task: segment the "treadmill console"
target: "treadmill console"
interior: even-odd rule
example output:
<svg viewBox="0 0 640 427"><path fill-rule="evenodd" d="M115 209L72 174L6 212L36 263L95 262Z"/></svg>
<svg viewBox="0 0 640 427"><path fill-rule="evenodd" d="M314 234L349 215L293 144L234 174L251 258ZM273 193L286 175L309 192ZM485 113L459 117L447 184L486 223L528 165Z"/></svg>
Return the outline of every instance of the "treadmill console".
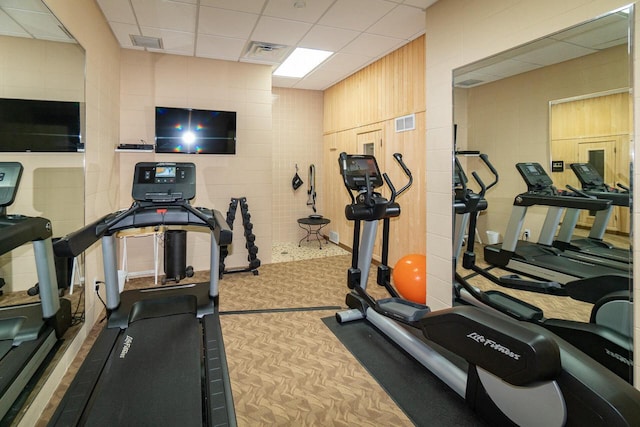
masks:
<svg viewBox="0 0 640 427"><path fill-rule="evenodd" d="M570 166L581 183L583 190L593 190L608 191L608 186L604 182L601 176L594 166L589 163L572 163Z"/></svg>
<svg viewBox="0 0 640 427"><path fill-rule="evenodd" d="M159 163L149 162L136 163L132 192L132 196L135 201L144 202L164 203L169 202L177 202L194 199L195 195L195 165L192 163L171 163L163 162Z"/></svg>
<svg viewBox="0 0 640 427"><path fill-rule="evenodd" d="M5 214L4 209L9 206L14 202L17 192L23 169L22 165L17 162L0 162L0 215Z"/></svg>
<svg viewBox="0 0 640 427"><path fill-rule="evenodd" d="M553 191L553 182L542 166L538 163L517 163L516 168L524 180L530 192Z"/></svg>
<svg viewBox="0 0 640 427"><path fill-rule="evenodd" d="M350 190L358 191L367 187L366 180L366 176L369 176L371 188L377 188L383 185L382 175L376 161L375 157L370 155L346 155L340 157L341 163L341 171L346 184Z"/></svg>

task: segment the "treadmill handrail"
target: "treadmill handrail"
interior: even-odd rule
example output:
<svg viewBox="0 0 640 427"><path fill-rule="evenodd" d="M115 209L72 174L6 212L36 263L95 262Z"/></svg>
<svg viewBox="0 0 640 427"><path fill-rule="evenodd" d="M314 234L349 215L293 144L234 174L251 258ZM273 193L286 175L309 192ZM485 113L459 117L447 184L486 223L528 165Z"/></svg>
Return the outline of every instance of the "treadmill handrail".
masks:
<svg viewBox="0 0 640 427"><path fill-rule="evenodd" d="M531 206L538 205L569 208L597 211L608 209L612 203L611 200L599 199L595 199L562 195L538 194L534 192L526 192L515 196L513 204L515 206Z"/></svg>
<svg viewBox="0 0 640 427"><path fill-rule="evenodd" d="M230 244L232 240L232 231L220 211L203 208L195 208L188 204L146 204L134 203L131 208L108 214L80 229L66 235L54 243L54 251L57 256L66 257L76 257L85 251L102 237L106 235L111 235L119 231L127 229L161 225L196 226L205 226L212 231L218 244L222 246ZM170 209L175 210L179 208L187 217L176 221L176 217L172 215L168 218L163 214L152 212L153 207L157 210ZM122 222L133 215L148 217L143 221L127 223ZM166 219L161 223L153 222L158 218ZM210 212L209 217L204 212ZM199 220L194 222L194 217Z"/></svg>
<svg viewBox="0 0 640 427"><path fill-rule="evenodd" d="M176 204L155 203L149 204L136 202L130 209L122 213L111 219L104 224L98 225L96 229L96 235L100 236L111 235L119 231L134 228L141 228L149 226L169 225L186 226L206 226L212 231L216 229L216 222L212 213L209 217L203 212L211 212L211 210L204 208L196 208L186 203Z"/></svg>
<svg viewBox="0 0 640 427"><path fill-rule="evenodd" d="M52 236L52 229L50 220L42 217L19 216L7 216L0 219L0 256L18 247L30 242L38 240L44 240Z"/></svg>
<svg viewBox="0 0 640 427"><path fill-rule="evenodd" d="M586 193L599 199L610 200L612 205L617 206L630 207L630 194L623 192L610 192L604 191L586 190L582 190Z"/></svg>

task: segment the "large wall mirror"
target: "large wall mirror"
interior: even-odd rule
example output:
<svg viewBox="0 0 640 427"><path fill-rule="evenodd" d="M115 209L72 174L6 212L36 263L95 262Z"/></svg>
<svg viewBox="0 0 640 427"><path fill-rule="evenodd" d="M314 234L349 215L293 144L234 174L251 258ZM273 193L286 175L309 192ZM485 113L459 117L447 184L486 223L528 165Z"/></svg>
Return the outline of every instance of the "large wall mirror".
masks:
<svg viewBox="0 0 640 427"><path fill-rule="evenodd" d="M14 100L60 101L79 105L81 138L84 138L85 62L85 51L41 1L0 2L0 98ZM84 151L80 149L73 152L46 152L4 151L0 153L0 162L21 162L23 171L15 202L6 208L7 214L18 214L45 217L51 221L54 239L79 228L84 224ZM27 244L0 256L0 276L4 281L0 303L1 307L25 304L39 299L34 287L38 281L32 244ZM65 333L63 341L49 362L37 376L42 382L79 329L83 320L84 306L83 266L81 259L56 259L57 276L63 297L70 300L74 319L72 327ZM8 424L20 417L35 394L31 390L38 391L38 382L29 385L2 422Z"/></svg>
<svg viewBox="0 0 640 427"><path fill-rule="evenodd" d="M601 262L619 271L621 287L631 290L630 223L630 202L632 125L630 36L633 11L631 7L612 12L585 23L455 70L453 76L454 116L457 150L476 150L486 154L499 174L499 182L485 193L489 208L479 214L475 244L477 263L499 277L514 273L512 263L507 270L489 261L512 240L518 249L528 245L556 246L557 241L568 238L570 242L593 237L598 229L602 240L620 249L624 259ZM621 202L602 210L549 208L545 206L528 206L522 223L510 223L515 209L519 219L524 209L513 207L516 196L527 191L528 187L516 163L538 163L559 191L569 185L581 191L583 185L570 165L586 164L609 189L620 195ZM497 289L542 309L545 319L564 319L588 324L593 323L594 303L566 296L554 296L502 287L458 265L457 271L474 285L484 290ZM606 344L594 344L603 360L614 359L621 363L622 375L632 377L632 345L633 325L629 299L619 307L615 323L608 326L628 339L614 351ZM481 191L470 173L475 170L486 183L492 182L492 174L477 156L458 156L459 160L469 179L470 188ZM578 269L589 259L571 258ZM496 244L497 252L488 252L485 246ZM598 281L584 285L599 287ZM550 278L539 276L544 282Z"/></svg>

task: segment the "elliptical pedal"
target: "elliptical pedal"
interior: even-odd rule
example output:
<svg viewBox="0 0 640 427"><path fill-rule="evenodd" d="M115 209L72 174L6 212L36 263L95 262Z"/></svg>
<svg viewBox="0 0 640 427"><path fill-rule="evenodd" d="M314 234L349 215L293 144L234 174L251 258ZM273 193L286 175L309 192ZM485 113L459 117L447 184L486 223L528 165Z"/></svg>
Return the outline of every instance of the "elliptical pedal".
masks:
<svg viewBox="0 0 640 427"><path fill-rule="evenodd" d="M392 318L406 324L418 327L418 322L427 314L432 310L427 306L399 298L385 298L387 299L378 300L375 308L373 309L386 316Z"/></svg>

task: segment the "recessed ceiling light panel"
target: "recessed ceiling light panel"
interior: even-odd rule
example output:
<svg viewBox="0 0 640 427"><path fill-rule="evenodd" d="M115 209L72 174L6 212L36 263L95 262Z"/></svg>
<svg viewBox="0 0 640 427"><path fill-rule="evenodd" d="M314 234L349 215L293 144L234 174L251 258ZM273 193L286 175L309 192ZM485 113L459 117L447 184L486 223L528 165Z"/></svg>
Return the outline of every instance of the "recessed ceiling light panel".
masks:
<svg viewBox="0 0 640 427"><path fill-rule="evenodd" d="M296 48L293 52L273 73L276 76L285 77L300 78L305 76L328 58L333 52L328 51L304 48Z"/></svg>

